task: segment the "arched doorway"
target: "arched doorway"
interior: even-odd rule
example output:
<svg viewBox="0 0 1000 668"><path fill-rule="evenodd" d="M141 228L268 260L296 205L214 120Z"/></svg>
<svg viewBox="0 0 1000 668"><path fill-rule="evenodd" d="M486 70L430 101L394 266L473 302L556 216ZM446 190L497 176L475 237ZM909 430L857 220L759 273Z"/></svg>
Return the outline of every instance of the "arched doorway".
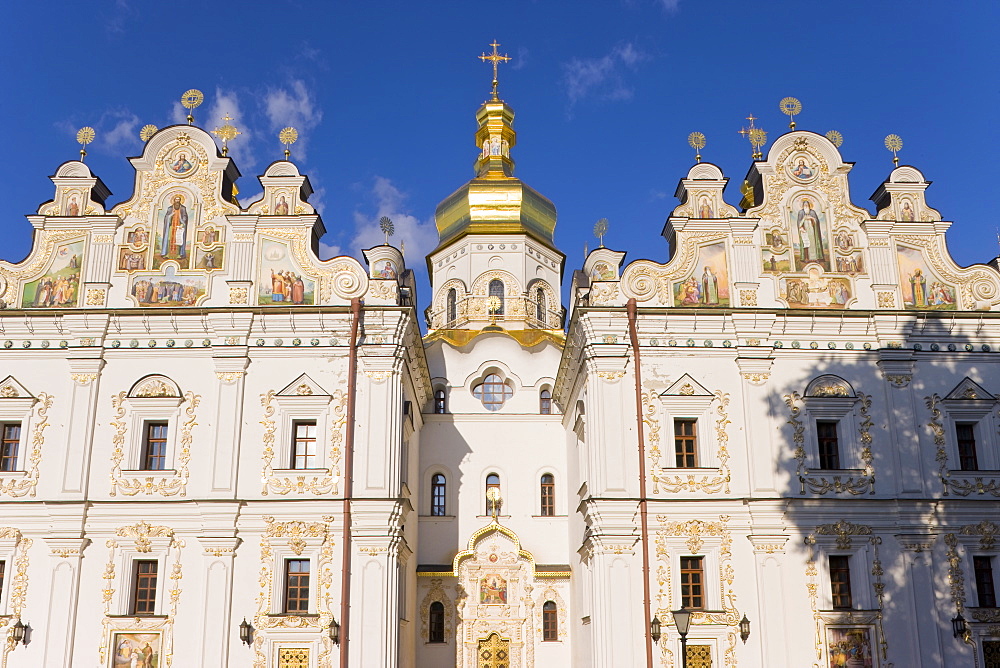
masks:
<svg viewBox="0 0 1000 668"><path fill-rule="evenodd" d="M510 641L502 638L496 633L491 633L487 638L479 641L477 654L478 658L478 663L477 668L510 668L509 649L510 651Z"/></svg>

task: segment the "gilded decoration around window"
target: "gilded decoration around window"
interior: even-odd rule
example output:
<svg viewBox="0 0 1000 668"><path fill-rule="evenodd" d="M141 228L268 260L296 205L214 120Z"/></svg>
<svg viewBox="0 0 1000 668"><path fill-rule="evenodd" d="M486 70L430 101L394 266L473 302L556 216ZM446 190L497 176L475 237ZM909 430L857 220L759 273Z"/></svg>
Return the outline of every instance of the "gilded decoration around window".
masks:
<svg viewBox="0 0 1000 668"><path fill-rule="evenodd" d="M429 612L431 604L435 602L442 603L444 610L444 637L446 642L453 637L454 627L454 604L443 587L441 578L431 578L427 587L427 592L421 602L419 611L421 622L420 634L425 643L429 641Z"/></svg>
<svg viewBox="0 0 1000 668"><path fill-rule="evenodd" d="M32 539L24 537L18 529L11 527L0 527L0 539L14 539L14 557L10 566L12 573L6 594L7 598L7 617L0 620L0 629L16 620L20 620L25 607L28 584L29 550L32 544ZM7 655L16 648L16 644L8 634L0 657L0 666L7 666Z"/></svg>
<svg viewBox="0 0 1000 668"><path fill-rule="evenodd" d="M982 551L993 551L997 538L998 526L989 520L984 520L976 524L962 526L960 530L961 535L980 537L979 546Z"/></svg>
<svg viewBox="0 0 1000 668"><path fill-rule="evenodd" d="M279 475L274 474L274 459L278 454L276 440L277 423L274 418L277 409L274 403L277 392L271 390L261 396L261 404L264 409L262 424L264 428L262 462L262 494L266 496L270 493L281 495L292 494L311 494L316 496L339 493L340 465L343 449L344 433L347 421L346 411L347 397L343 391L337 389L332 395L329 437L328 466L317 474ZM302 389L303 385L312 395L312 390L307 384L301 384L294 392L300 396L309 396Z"/></svg>
<svg viewBox="0 0 1000 668"><path fill-rule="evenodd" d="M44 431L49 425L48 414L54 399L46 393L39 393L34 406L33 426L30 439L30 449L24 467L23 475L15 478L10 478L0 483L0 495L8 495L14 498L19 498L27 496L35 498L40 474L39 469L45 440Z"/></svg>
<svg viewBox="0 0 1000 668"><path fill-rule="evenodd" d="M661 427L660 423L661 409L658 395L654 390L642 394L643 413L642 420L647 427L646 435L650 464L649 474L653 484L652 494L677 493L683 491L699 491L707 494L728 493L730 489L731 474L728 464L730 457L728 450L728 426L731 422L728 417L729 394L717 389L713 394L715 406L715 434L718 447L716 454L718 468L696 473L676 474L669 473L672 469L661 467L659 463L662 453L660 448L661 436ZM682 396L694 395L694 388L686 389L689 385L683 385L677 393Z"/></svg>

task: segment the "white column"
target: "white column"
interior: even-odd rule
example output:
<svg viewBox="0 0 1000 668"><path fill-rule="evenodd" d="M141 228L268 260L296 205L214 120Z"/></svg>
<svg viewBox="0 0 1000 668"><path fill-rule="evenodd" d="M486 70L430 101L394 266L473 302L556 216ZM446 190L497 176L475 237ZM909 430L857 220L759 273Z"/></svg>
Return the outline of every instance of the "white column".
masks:
<svg viewBox="0 0 1000 668"><path fill-rule="evenodd" d="M99 394L100 373L106 363L100 357L68 359L72 382L72 388L70 394L70 407L67 414L73 417L64 426L65 439L62 448L63 478L61 489L62 494L74 495L83 494L86 489L87 476L89 475L95 419Z"/></svg>
<svg viewBox="0 0 1000 668"><path fill-rule="evenodd" d="M45 543L49 547L52 567L46 616L42 642L44 648L43 663L44 668L63 668L74 665L73 653L79 592L80 569L83 550L90 541L85 538L44 538Z"/></svg>
<svg viewBox="0 0 1000 668"><path fill-rule="evenodd" d="M198 537L203 549L204 560L202 620L201 657L200 666L227 666L230 648L234 643L238 643L238 622L232 616L233 563L236 549L240 542L239 538Z"/></svg>

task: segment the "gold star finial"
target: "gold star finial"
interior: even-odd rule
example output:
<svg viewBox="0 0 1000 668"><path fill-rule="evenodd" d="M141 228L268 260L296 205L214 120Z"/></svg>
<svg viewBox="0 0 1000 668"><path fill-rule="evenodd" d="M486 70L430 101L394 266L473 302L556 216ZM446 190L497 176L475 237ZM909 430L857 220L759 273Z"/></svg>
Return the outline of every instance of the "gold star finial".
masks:
<svg viewBox="0 0 1000 668"><path fill-rule="evenodd" d="M897 155L898 151L902 149L903 143L902 139L897 134L890 134L885 137L885 146L889 151L893 153L893 158L894 166L898 166L899 160Z"/></svg>
<svg viewBox="0 0 1000 668"><path fill-rule="evenodd" d="M492 61L493 70L492 91L492 99L497 100L498 98L497 90L498 84L498 64L502 62L507 62L513 59L505 54L502 55L497 52L498 44L495 39L492 44L493 50L491 54L482 53L479 57L483 62Z"/></svg>
<svg viewBox="0 0 1000 668"><path fill-rule="evenodd" d="M212 133L219 137L223 141L222 154L224 157L228 155L228 141L243 133L241 133L229 122L233 120L228 113L221 119L225 122L223 126L212 131Z"/></svg>
<svg viewBox="0 0 1000 668"><path fill-rule="evenodd" d="M187 118L188 125L192 125L194 121L193 114L193 110L202 104L204 100L204 95L200 90L194 89L190 89L182 95L181 100L182 106L188 109Z"/></svg>
<svg viewBox="0 0 1000 668"><path fill-rule="evenodd" d="M753 148L752 153L752 160L762 159L762 154L758 149L766 143L766 133L763 129L755 127L754 121L758 119L751 114L745 119L749 121L749 128L743 128L737 132L749 140Z"/></svg>
<svg viewBox="0 0 1000 668"><path fill-rule="evenodd" d="M76 136L76 140L82 147L80 151L80 161L83 162L87 154L86 146L95 139L95 132L93 128L89 126L84 127L79 129Z"/></svg>

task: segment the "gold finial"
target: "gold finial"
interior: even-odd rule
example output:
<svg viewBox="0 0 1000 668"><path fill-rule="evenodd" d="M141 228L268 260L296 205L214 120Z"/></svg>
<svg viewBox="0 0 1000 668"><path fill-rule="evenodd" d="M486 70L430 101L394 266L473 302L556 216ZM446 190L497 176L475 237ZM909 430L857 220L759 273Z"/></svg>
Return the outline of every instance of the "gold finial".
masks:
<svg viewBox="0 0 1000 668"><path fill-rule="evenodd" d="M143 142L147 142L158 130L157 126L151 124L147 124L142 127L139 134L140 138Z"/></svg>
<svg viewBox="0 0 1000 668"><path fill-rule="evenodd" d="M487 306L491 321L491 325L495 326L498 313L502 307L502 303L499 296L493 295L487 298Z"/></svg>
<svg viewBox="0 0 1000 668"><path fill-rule="evenodd" d="M593 230L594 235L599 239L600 244L599 248L604 248L603 237L606 233L608 229L608 218L600 218L595 224Z"/></svg>
<svg viewBox="0 0 1000 668"><path fill-rule="evenodd" d="M893 153L893 158L894 166L898 166L899 162L897 155L897 152L903 147L903 141L897 134L890 134L885 137L885 147Z"/></svg>
<svg viewBox="0 0 1000 668"><path fill-rule="evenodd" d="M705 147L706 143L705 135L700 132L691 132L688 137L688 142L690 146L696 150L696 162L700 163L701 159L700 150Z"/></svg>
<svg viewBox="0 0 1000 668"><path fill-rule="evenodd" d="M284 154L285 160L289 160L290 156L290 150L288 147L296 142L298 138L298 131L293 127L286 127L279 132L278 137L280 142L285 145Z"/></svg>
<svg viewBox="0 0 1000 668"><path fill-rule="evenodd" d="M499 489L496 487L490 487L487 491L487 499L490 506L491 514L494 522L496 522L500 507L502 504L502 498ZM490 298L499 301L499 298L495 297Z"/></svg>
<svg viewBox="0 0 1000 668"><path fill-rule="evenodd" d="M800 113L802 109L801 103L797 98L791 97L785 97L779 102L779 107L782 112L790 117L789 129L794 130L796 126L794 119L794 116Z"/></svg>
<svg viewBox="0 0 1000 668"><path fill-rule="evenodd" d="M76 136L77 142L82 145L80 152L80 161L83 162L87 154L86 146L94 140L95 136L95 132L93 128L89 126L84 127L79 129Z"/></svg>
<svg viewBox="0 0 1000 668"><path fill-rule="evenodd" d="M194 89L190 89L181 96L181 105L188 109L187 120L188 125L192 125L194 120L192 113L192 111L203 103L204 99L204 95L200 90Z"/></svg>
<svg viewBox="0 0 1000 668"><path fill-rule="evenodd" d="M753 148L752 155L753 160L762 159L762 154L758 149L766 143L766 132L762 129L754 126L754 121L758 119L751 114L746 118L749 122L749 128L743 128L738 132L748 139Z"/></svg>
<svg viewBox="0 0 1000 668"><path fill-rule="evenodd" d="M394 235L394 225L392 220L386 216L380 217L379 224L380 229L385 235L385 245L389 245L389 237Z"/></svg>
<svg viewBox="0 0 1000 668"><path fill-rule="evenodd" d="M479 57L483 62L492 61L493 70L492 91L492 99L497 101L498 97L497 89L498 87L498 64L501 62L507 62L513 59L505 54L500 55L497 50L499 43L495 41L491 44L493 50L491 54L484 53Z"/></svg>
<svg viewBox="0 0 1000 668"><path fill-rule="evenodd" d="M840 132L835 130L831 130L825 134L826 138L836 147L838 148L842 145L843 141L843 137Z"/></svg>
<svg viewBox="0 0 1000 668"><path fill-rule="evenodd" d="M227 111L227 113L221 120L225 121L223 126L212 131L212 133L221 138L223 142L222 153L224 157L228 155L228 141L233 139L238 135L243 134L228 122L232 120Z"/></svg>

